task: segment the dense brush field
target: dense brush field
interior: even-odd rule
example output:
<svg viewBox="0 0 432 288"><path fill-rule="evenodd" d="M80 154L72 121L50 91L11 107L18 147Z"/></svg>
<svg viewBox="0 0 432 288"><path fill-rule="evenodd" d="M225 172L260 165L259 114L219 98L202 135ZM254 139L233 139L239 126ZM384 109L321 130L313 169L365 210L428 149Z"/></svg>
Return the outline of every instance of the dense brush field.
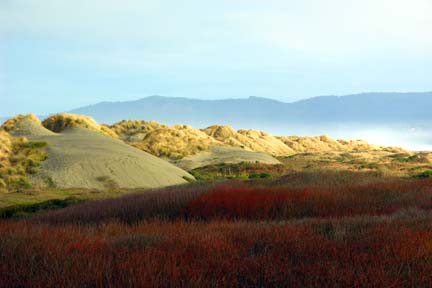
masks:
<svg viewBox="0 0 432 288"><path fill-rule="evenodd" d="M333 172L329 173L298 173L273 180L267 179L243 182L230 181L217 184L196 184L127 195L119 198L87 202L58 210L45 212L23 220L3 220L0 224L0 287L432 287L432 179L402 179L384 178L372 173Z"/></svg>

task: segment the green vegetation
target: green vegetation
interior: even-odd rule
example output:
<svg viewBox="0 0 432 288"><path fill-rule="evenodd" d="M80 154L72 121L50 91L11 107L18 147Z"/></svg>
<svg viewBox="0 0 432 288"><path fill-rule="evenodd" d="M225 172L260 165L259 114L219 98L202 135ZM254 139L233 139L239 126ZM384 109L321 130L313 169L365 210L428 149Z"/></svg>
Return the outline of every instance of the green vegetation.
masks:
<svg viewBox="0 0 432 288"><path fill-rule="evenodd" d="M291 154L293 155L284 156L285 159L291 159L297 156L299 154Z"/></svg>
<svg viewBox="0 0 432 288"><path fill-rule="evenodd" d="M48 143L44 141L30 141L23 144L22 145L23 148L31 148L35 149L39 148L43 148L49 145L48 144Z"/></svg>
<svg viewBox="0 0 432 288"><path fill-rule="evenodd" d="M427 170L419 174L412 176L415 178L422 179L432 177L432 170Z"/></svg>
<svg viewBox="0 0 432 288"><path fill-rule="evenodd" d="M271 178L272 176L271 174L267 173L252 173L254 174L250 174L248 178L251 179L258 179Z"/></svg>
<svg viewBox="0 0 432 288"><path fill-rule="evenodd" d="M49 176L46 176L42 177L44 182L47 186L49 188L55 188L56 186L56 185L53 179Z"/></svg>
<svg viewBox="0 0 432 288"><path fill-rule="evenodd" d="M283 175L288 172L283 165L276 165L257 163L242 162L240 163L221 163L213 165L210 165L189 171L190 174L194 176L197 181L213 181L229 179L245 180L250 179L261 179L270 178Z"/></svg>
<svg viewBox="0 0 432 288"><path fill-rule="evenodd" d="M29 141L25 138L16 138L12 140L12 147L7 159L5 159L0 167L0 192L3 188L3 192L8 190L11 191L30 188L31 186L27 175L36 173L37 169L41 164L41 163L47 159L47 154L44 148L48 145L46 142L38 141Z"/></svg>
<svg viewBox="0 0 432 288"><path fill-rule="evenodd" d="M51 210L55 209L64 208L70 205L79 203L84 201L81 199L79 199L72 197L68 198L62 199L54 199L41 202L33 203L20 204L12 206L0 208L0 218L20 218L30 216L35 213L46 210Z"/></svg>
<svg viewBox="0 0 432 288"><path fill-rule="evenodd" d="M187 176L183 176L182 178L188 182L191 183L196 182L196 180L192 178Z"/></svg>
<svg viewBox="0 0 432 288"><path fill-rule="evenodd" d="M395 161L403 163L405 163L418 159L418 155L410 155L412 156L404 157L395 157L394 160Z"/></svg>
<svg viewBox="0 0 432 288"><path fill-rule="evenodd" d="M375 170L380 168L378 167L380 167L378 163L369 163L365 162L367 163L362 163L359 167L359 169L368 169Z"/></svg>

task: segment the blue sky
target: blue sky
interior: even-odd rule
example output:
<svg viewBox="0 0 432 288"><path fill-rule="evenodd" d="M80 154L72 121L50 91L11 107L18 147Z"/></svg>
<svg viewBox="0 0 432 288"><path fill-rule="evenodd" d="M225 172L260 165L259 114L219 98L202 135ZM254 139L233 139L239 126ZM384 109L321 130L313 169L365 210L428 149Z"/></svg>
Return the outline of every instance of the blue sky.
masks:
<svg viewBox="0 0 432 288"><path fill-rule="evenodd" d="M126 101L152 95L187 97L209 99L256 96L267 97L287 101L321 95L340 95L372 91L432 91L432 1L428 0L266 0L172 1L121 0L0 0L0 115L32 112L40 114L61 111L101 101Z"/></svg>

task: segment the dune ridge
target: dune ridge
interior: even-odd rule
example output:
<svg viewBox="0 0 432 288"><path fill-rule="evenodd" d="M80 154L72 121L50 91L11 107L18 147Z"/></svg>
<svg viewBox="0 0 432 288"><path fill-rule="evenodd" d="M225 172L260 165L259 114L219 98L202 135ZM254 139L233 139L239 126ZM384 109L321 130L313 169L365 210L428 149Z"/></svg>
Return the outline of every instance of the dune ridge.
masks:
<svg viewBox="0 0 432 288"><path fill-rule="evenodd" d="M363 140L345 140L333 139L327 135L313 136L276 136L261 130L245 129L235 130L229 125L214 125L201 129L182 124L170 126L153 121L135 120L124 120L112 125L99 124L92 118L87 116L61 113L50 116L41 122L34 114L19 115L8 120L1 126L3 130L15 135L51 135L73 128L85 128L123 141L139 149L159 157L165 157L171 159L181 159L188 156L210 151L213 146L223 147L238 148L253 152L261 152L276 156L285 156L299 153L326 152L363 152L384 150L398 152L406 152L400 147L387 147L371 144Z"/></svg>
<svg viewBox="0 0 432 288"><path fill-rule="evenodd" d="M378 151L383 150L397 152L404 152L404 149L397 147L387 147L370 144L366 141L362 140L336 140L326 135L316 136L275 136L263 131L248 129L243 129L236 131L231 126L221 125L213 125L203 129L199 129L186 125L179 125L169 126L153 121L148 122L136 120L122 121L109 126L112 130L118 134L119 138L140 149L157 156L179 159L211 150L212 146L239 148L246 151L267 153L273 156L286 156L299 153L316 152L359 152Z"/></svg>

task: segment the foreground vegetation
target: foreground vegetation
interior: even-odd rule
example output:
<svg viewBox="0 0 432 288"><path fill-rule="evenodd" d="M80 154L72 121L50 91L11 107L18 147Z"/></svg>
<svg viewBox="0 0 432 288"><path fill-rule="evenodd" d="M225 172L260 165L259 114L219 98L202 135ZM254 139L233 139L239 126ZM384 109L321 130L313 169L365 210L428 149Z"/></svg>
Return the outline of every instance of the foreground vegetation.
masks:
<svg viewBox="0 0 432 288"><path fill-rule="evenodd" d="M0 244L1 248L0 279L2 287L429 287L432 282L432 250L431 246L432 230L430 218L387 218L383 217L328 220L309 220L298 223L267 223L240 221L213 220L209 222L162 221L158 220L140 222L132 226L112 221L103 225L93 226L66 225L62 226L38 225L26 223L0 223Z"/></svg>
<svg viewBox="0 0 432 288"><path fill-rule="evenodd" d="M432 179L402 179L383 176L374 172L336 172L322 171L318 173L298 172L280 178L249 181L231 181L212 184L199 183L126 195L119 198L92 201L38 214L25 220L0 222L0 287L327 287L431 287L432 280Z"/></svg>
<svg viewBox="0 0 432 288"><path fill-rule="evenodd" d="M38 168L43 161L47 159L47 154L45 149L48 143L39 141L29 141L23 137L21 138L14 138L10 140L8 150L4 155L4 159L0 159L0 193L8 191L15 191L30 188L29 176L36 173Z"/></svg>

